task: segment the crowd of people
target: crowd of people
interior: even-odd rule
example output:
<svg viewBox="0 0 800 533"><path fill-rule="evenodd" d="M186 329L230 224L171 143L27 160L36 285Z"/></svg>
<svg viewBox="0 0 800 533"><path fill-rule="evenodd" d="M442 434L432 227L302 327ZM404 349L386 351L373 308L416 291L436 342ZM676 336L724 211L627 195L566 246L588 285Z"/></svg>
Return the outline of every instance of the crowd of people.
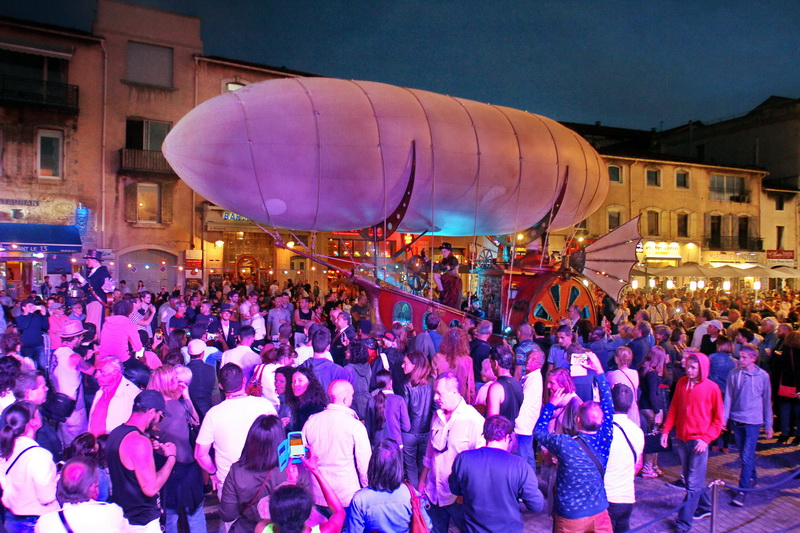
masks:
<svg viewBox="0 0 800 533"><path fill-rule="evenodd" d="M687 504L680 510L675 529L685 532L711 511L704 487L709 452L728 453L733 443L742 459L739 487L746 489L757 483L756 446L762 428L770 439L776 414L782 445L799 445L800 332L794 331L798 304L792 292L760 302L711 292L631 293L619 302L598 301L599 325L587 320L577 306L551 331L541 323L520 324L511 338L499 338L490 321L469 318L446 325L435 312L426 315L422 332L399 322L386 329L373 322L369 301L355 288L273 282L260 288L253 280L225 279L220 287L155 292L114 283L99 254L88 252L86 272L53 288L48 282L20 302L0 293L3 308L0 374L0 482L7 532L78 532L100 527L117 531L207 532L205 501L211 490L217 494L222 532L411 531L413 523L439 533L454 525L463 532L523 531L522 502L529 512L551 514L554 531L627 531L635 501L636 476L653 479L664 476L658 465L659 453L672 446L681 458L684 475L668 484L685 491ZM736 492L729 503L745 506L745 492Z"/></svg>

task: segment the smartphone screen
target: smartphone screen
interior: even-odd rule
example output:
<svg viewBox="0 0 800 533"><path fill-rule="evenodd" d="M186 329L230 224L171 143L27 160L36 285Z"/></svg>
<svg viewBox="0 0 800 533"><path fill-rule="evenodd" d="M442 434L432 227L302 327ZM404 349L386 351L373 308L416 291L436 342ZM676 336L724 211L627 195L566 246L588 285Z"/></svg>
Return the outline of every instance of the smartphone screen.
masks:
<svg viewBox="0 0 800 533"><path fill-rule="evenodd" d="M305 446L301 432L291 432L288 436L289 443L290 449L290 456L294 457L305 456Z"/></svg>

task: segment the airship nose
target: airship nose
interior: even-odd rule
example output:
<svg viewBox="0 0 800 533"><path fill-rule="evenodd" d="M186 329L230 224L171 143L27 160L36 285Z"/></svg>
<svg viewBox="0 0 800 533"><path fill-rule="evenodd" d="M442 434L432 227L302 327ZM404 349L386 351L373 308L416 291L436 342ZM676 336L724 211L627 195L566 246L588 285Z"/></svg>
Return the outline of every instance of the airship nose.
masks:
<svg viewBox="0 0 800 533"><path fill-rule="evenodd" d="M252 178L255 174L250 145L240 100L234 93L228 93L200 105L178 122L164 141L162 151L175 172L193 189L206 198L213 198L216 203L230 209L238 204L242 213L254 208L264 209L260 195L251 190L245 191L235 183L231 183L231 176Z"/></svg>

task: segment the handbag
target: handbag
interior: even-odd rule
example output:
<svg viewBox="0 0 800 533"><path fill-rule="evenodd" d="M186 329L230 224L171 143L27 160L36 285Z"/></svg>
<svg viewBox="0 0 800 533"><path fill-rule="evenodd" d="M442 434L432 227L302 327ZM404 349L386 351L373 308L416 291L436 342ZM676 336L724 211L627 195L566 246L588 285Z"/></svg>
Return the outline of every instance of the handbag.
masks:
<svg viewBox="0 0 800 533"><path fill-rule="evenodd" d="M409 529L410 533L428 533L429 530L422 515L420 503L420 499L408 481L404 481L404 483L407 487L411 495L411 502L412 512L410 525Z"/></svg>
<svg viewBox="0 0 800 533"><path fill-rule="evenodd" d="M55 392L48 395L47 399L41 407L42 413L46 417L59 422L64 422L71 416L75 409L77 404L76 400L60 392Z"/></svg>
<svg viewBox="0 0 800 533"><path fill-rule="evenodd" d="M643 453L646 454L653 454L672 450L672 440L668 439L666 448L661 446L661 433L657 432L645 434L645 441Z"/></svg>
<svg viewBox="0 0 800 533"><path fill-rule="evenodd" d="M250 396L261 397L263 394L262 376L264 369L266 365L262 364L258 366L258 367L251 378L246 387L246 393Z"/></svg>
<svg viewBox="0 0 800 533"><path fill-rule="evenodd" d="M779 382L778 392L778 396L784 398L791 398L793 399L797 398L797 388L793 386L784 385ZM791 363L792 371L792 375L794 378L794 355L791 351L788 355Z"/></svg>
<svg viewBox="0 0 800 533"><path fill-rule="evenodd" d="M192 450L194 449L199 431L199 425L196 421L192 412L186 404L185 398L180 398L179 403L184 407L186 414L185 413L188 430L189 438L189 443Z"/></svg>

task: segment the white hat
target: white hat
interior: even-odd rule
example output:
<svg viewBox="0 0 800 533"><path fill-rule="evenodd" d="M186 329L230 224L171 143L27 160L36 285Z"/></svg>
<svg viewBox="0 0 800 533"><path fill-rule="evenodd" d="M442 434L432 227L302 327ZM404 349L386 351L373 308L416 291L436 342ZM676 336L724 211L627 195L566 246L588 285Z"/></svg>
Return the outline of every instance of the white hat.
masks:
<svg viewBox="0 0 800 533"><path fill-rule="evenodd" d="M199 339L192 339L188 344L188 352L191 356L195 356L199 355L204 354L207 347L207 345L203 340Z"/></svg>

